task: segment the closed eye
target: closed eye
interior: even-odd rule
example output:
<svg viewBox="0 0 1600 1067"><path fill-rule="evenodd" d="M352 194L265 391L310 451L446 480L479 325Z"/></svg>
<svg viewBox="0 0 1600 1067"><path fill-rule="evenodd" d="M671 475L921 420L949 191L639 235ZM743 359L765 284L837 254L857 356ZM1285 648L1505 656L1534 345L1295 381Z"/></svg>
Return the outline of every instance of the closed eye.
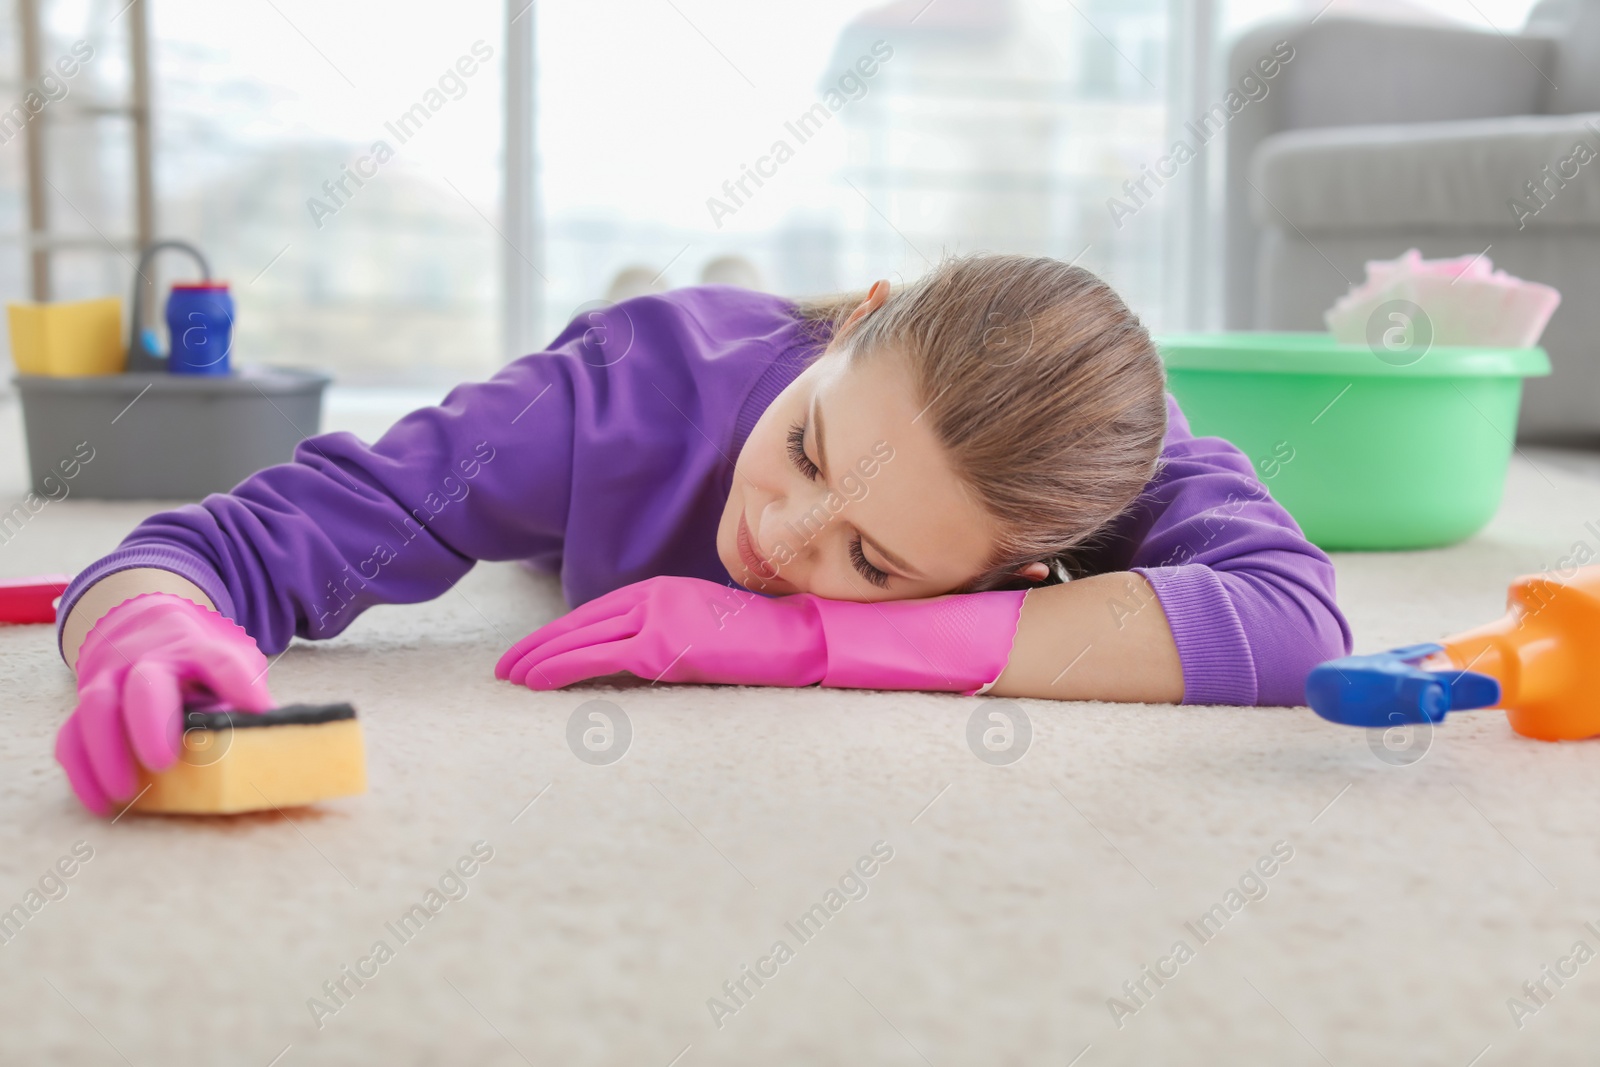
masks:
<svg viewBox="0 0 1600 1067"><path fill-rule="evenodd" d="M815 481L820 475L820 468L807 457L804 446L806 424L802 422L793 425L787 434L787 452L792 463L808 480Z"/></svg>
<svg viewBox="0 0 1600 1067"><path fill-rule="evenodd" d="M862 546L862 539L857 535L849 541L848 549L852 564L868 581L880 588L887 587L890 574L873 565L866 559Z"/></svg>

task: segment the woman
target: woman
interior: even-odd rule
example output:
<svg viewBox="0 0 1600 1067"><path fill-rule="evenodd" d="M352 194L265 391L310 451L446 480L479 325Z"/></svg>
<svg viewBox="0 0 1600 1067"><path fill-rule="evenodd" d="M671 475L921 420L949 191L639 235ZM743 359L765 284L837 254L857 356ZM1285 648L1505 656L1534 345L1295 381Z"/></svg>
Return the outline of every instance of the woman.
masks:
<svg viewBox="0 0 1600 1067"><path fill-rule="evenodd" d="M881 280L865 296L808 304L717 285L642 297L573 321L550 347L401 420L373 446L341 432L303 441L293 462L258 472L231 492L148 519L117 550L79 574L61 601L60 650L78 673L80 704L59 735L56 752L80 798L102 813L136 793L136 761L156 771L177 759L182 705L205 699L250 711L271 708L265 661L298 637L331 638L371 604L420 602L441 595L479 560L521 560L559 574L572 612L507 650L497 675L540 689L623 671L662 681L921 689L1051 698L1247 704L1298 703L1309 667L1350 650L1349 628L1335 604L1333 567L1256 480L1250 461L1223 440L1190 436L1146 331L1113 291L1087 271L1045 258L993 255L952 259L896 294Z"/></svg>

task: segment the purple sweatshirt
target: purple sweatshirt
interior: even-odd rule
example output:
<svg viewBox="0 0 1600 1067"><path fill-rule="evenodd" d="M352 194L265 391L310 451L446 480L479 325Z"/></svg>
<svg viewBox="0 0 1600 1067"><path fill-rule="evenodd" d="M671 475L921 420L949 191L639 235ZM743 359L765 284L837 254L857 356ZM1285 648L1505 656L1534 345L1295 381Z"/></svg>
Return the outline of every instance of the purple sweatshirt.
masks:
<svg viewBox="0 0 1600 1067"><path fill-rule="evenodd" d="M239 623L271 657L297 636L319 640L337 635L372 604L421 602L442 595L480 560L523 560L558 574L571 606L655 575L683 575L732 584L715 550L715 532L731 483L734 461L760 414L820 350L784 298L710 285L633 299L571 323L545 351L517 359L487 381L458 386L440 405L409 413L371 446L343 431L306 439L291 462L258 471L233 490L146 519L113 552L79 573L61 599L61 620L89 585L118 570L150 566L179 573L203 589L221 613ZM1334 601L1334 567L1262 488L1247 457L1219 438L1194 438L1172 398L1160 470L1090 561L1094 573L1133 569L1148 579L1166 613L1182 660L1186 703L1299 704L1310 667L1350 651L1349 629Z"/></svg>

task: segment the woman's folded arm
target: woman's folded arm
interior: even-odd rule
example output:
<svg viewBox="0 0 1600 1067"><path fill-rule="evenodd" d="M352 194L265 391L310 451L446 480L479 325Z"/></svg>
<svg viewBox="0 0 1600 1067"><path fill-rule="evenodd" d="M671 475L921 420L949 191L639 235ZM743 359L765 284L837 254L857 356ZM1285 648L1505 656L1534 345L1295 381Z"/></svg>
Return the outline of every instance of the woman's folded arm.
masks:
<svg viewBox="0 0 1600 1067"><path fill-rule="evenodd" d="M1158 474L1134 504L1108 531L1091 569L1111 572L1030 593L1011 665L991 692L1022 696L1127 700L1177 700L1193 704L1296 705L1302 703L1305 677L1316 663L1350 652L1350 630L1336 603L1334 566L1325 553L1309 542L1284 508L1273 500L1246 456L1225 440L1193 437L1179 409L1170 404L1171 425ZM1273 462L1292 462L1292 444L1286 443Z"/></svg>

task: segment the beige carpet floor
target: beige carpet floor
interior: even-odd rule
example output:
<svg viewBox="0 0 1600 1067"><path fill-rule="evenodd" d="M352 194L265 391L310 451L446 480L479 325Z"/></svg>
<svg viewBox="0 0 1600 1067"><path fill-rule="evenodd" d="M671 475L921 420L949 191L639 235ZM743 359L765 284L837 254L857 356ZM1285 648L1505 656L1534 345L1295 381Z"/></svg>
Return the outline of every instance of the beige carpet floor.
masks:
<svg viewBox="0 0 1600 1067"><path fill-rule="evenodd" d="M1021 703L1034 732L1026 755L1005 767L978 760L965 738L977 699L931 695L679 687L529 692L492 680L500 650L561 610L555 586L509 565L480 566L454 592L427 606L373 610L337 641L295 644L272 669L271 684L282 701L352 700L364 715L370 793L287 814L207 820L128 816L111 825L79 809L51 757L52 738L74 697L46 626L0 628L0 912L42 887L54 895L0 946L0 1062L7 1064L407 1065L1000 1064L1556 1064L1593 1062L1600 1039L1600 963L1570 959L1576 942L1600 949L1600 797L1600 741L1552 746L1514 737L1498 711L1456 715L1403 758L1381 759L1363 732L1325 725L1308 711ZM1600 521L1600 464L1568 453L1530 452L1515 461L1502 511L1487 532L1449 551L1340 557L1340 591L1364 651L1427 638L1497 616L1509 577L1551 566ZM0 576L75 569L106 550L149 508L70 501L48 506L0 551ZM606 766L580 760L567 740L573 712L599 698L624 712L633 732L624 757ZM1578 971L1517 1020L1507 1004L1548 965ZM5 430L7 501L22 491L12 417ZM1219 902L1228 920L1202 941L1190 927ZM1142 979L1151 995L1130 999L1122 985ZM1227 911L1240 882L1254 900ZM817 904L820 930L798 923ZM445 877L464 856L471 877ZM1144 966L1173 975L1158 988Z"/></svg>

